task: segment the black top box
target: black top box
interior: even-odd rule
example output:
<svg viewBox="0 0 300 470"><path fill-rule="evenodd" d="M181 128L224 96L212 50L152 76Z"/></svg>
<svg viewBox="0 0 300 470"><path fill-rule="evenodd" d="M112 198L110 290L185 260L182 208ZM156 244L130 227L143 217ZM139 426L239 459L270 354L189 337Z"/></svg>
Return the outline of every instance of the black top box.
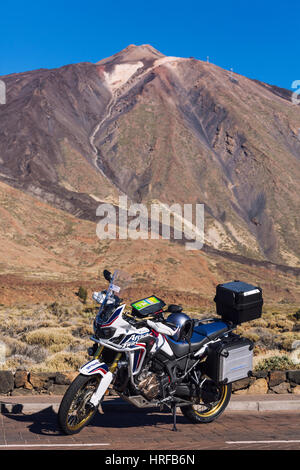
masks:
<svg viewBox="0 0 300 470"><path fill-rule="evenodd" d="M263 301L261 288L241 281L235 281L217 285L216 294L214 301L216 302L217 314L221 316L223 320L232 322L237 325L261 317Z"/></svg>

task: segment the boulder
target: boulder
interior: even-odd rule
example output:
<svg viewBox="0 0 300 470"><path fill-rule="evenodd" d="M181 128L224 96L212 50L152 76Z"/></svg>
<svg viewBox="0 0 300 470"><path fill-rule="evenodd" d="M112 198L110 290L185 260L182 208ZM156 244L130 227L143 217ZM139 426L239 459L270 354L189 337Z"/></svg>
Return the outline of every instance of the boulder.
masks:
<svg viewBox="0 0 300 470"><path fill-rule="evenodd" d="M252 373L254 377L259 378L266 378L268 375L268 371L264 370L259 370L257 371L256 371Z"/></svg>
<svg viewBox="0 0 300 470"><path fill-rule="evenodd" d="M55 377L55 384L62 385L69 385L71 382L71 378L67 374L58 372Z"/></svg>
<svg viewBox="0 0 300 470"><path fill-rule="evenodd" d="M289 371L287 372L287 376L288 380L297 384L298 385L300 385L300 368L299 370L295 370Z"/></svg>
<svg viewBox="0 0 300 470"><path fill-rule="evenodd" d="M23 388L27 390L33 390L33 388L32 384L28 381L27 380L24 384Z"/></svg>
<svg viewBox="0 0 300 470"><path fill-rule="evenodd" d="M12 372L7 370L1 370L0 373L0 394L6 394L12 391L14 387L14 377Z"/></svg>
<svg viewBox="0 0 300 470"><path fill-rule="evenodd" d="M258 379L253 383L251 384L248 390L248 393L251 394L266 394L268 391L268 383L266 379L264 378L260 378L262 379Z"/></svg>
<svg viewBox="0 0 300 470"><path fill-rule="evenodd" d="M286 381L286 372L284 371L271 371L269 374L269 387L277 386L278 385Z"/></svg>
<svg viewBox="0 0 300 470"><path fill-rule="evenodd" d="M25 370L18 369L15 374L14 378L14 382L15 388L20 388L25 386L25 384L29 384L28 379L28 372Z"/></svg>
<svg viewBox="0 0 300 470"><path fill-rule="evenodd" d="M48 388L48 392L54 395L64 395L64 394L68 387L68 385L57 384L53 384Z"/></svg>
<svg viewBox="0 0 300 470"><path fill-rule="evenodd" d="M67 371L69 372L64 372L64 374L70 382L71 383L72 383L74 379L78 376L79 372L77 371Z"/></svg>
<svg viewBox="0 0 300 470"><path fill-rule="evenodd" d="M289 383L287 382L283 382L278 385L271 387L272 392L273 392L277 394L285 394L289 393L291 389Z"/></svg>
<svg viewBox="0 0 300 470"><path fill-rule="evenodd" d="M45 387L47 383L51 382L51 380L54 381L56 373L37 372L31 372L29 376L29 380L32 386L36 389L41 389Z"/></svg>
<svg viewBox="0 0 300 470"><path fill-rule="evenodd" d="M249 377L233 382L232 385L232 391L236 391L238 390L247 388L249 385L255 381L255 378L251 377L247 378Z"/></svg>

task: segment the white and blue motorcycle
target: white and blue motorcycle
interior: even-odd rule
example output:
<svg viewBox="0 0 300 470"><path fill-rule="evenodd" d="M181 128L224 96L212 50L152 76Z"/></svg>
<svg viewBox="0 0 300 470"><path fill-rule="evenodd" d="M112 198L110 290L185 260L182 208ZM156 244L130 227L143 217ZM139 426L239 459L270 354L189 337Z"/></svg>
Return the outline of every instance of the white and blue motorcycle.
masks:
<svg viewBox="0 0 300 470"><path fill-rule="evenodd" d="M166 309L163 301L154 295L134 302L129 312L119 296L122 289L128 287L129 278L127 274L118 270L113 275L105 269L104 276L109 283L108 289L98 293L93 293L93 298L101 305L93 324L94 334L91 338L94 343L88 354L94 358L80 368L79 374L68 388L61 402L58 414L59 427L67 434L76 434L92 420L109 387L113 388L121 398L138 407L166 406L173 412L174 422L173 430L176 430L176 407L180 407L184 416L193 423L208 423L220 416L228 404L231 396L232 382L251 375L253 350L253 344L247 339L237 335L232 332L239 323L261 316L261 303L252 298L262 289L240 282L224 284L225 288L232 284L225 293L238 291L246 296L242 300L242 320L240 307L234 306L225 314L221 313L222 319L210 318L203 320L196 320L183 313L179 305L171 305ZM224 303L222 311L227 311ZM232 318L233 311L238 313Z"/></svg>

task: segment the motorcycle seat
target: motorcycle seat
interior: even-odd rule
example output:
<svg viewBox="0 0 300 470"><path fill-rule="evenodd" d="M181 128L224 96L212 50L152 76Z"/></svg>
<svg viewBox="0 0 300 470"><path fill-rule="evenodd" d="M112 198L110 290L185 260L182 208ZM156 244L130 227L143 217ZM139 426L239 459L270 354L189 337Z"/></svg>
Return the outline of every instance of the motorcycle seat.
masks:
<svg viewBox="0 0 300 470"><path fill-rule="evenodd" d="M218 336L230 330L230 327L225 323L221 321L213 321L215 322L206 323L202 323L200 322L194 326L193 333L193 334L197 334L201 336L207 337L210 341L214 339Z"/></svg>
<svg viewBox="0 0 300 470"><path fill-rule="evenodd" d="M167 336L166 338L175 356L178 357L184 356L190 352L195 352L208 342L214 339L223 333L229 331L230 327L225 323L221 321L217 321L209 323L200 323L195 325L193 331L192 335L190 339L191 348L189 351L189 343L186 341L176 341L171 338Z"/></svg>
<svg viewBox="0 0 300 470"><path fill-rule="evenodd" d="M202 347L205 343L209 341L210 340L206 337L198 334L193 334L190 341L190 346L187 341L176 341L172 340L172 338L166 336L166 338L174 354L177 358L180 357L187 355L190 352L195 352ZM190 348L191 345L191 350Z"/></svg>

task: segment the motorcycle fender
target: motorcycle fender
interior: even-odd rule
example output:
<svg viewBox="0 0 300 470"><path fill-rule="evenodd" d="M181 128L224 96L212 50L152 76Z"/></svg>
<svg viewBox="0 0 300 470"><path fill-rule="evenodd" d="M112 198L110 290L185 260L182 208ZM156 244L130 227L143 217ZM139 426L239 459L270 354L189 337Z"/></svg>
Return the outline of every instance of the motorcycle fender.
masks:
<svg viewBox="0 0 300 470"><path fill-rule="evenodd" d="M89 401L96 407L100 402L106 391L111 383L113 378L113 374L109 370L108 366L104 363L101 363L95 359L82 366L79 372L84 375L91 375L100 374L102 377L98 387L91 397Z"/></svg>
<svg viewBox="0 0 300 470"><path fill-rule="evenodd" d="M96 391L94 392L89 401L96 407L98 406L101 400L112 381L113 377L114 377L112 373L110 371L106 373L106 374L101 380L99 385Z"/></svg>
<svg viewBox="0 0 300 470"><path fill-rule="evenodd" d="M83 366L79 369L79 372L84 375L90 375L99 374L103 376L104 377L109 373L109 369L107 365L105 363L101 363L96 359L90 361Z"/></svg>

